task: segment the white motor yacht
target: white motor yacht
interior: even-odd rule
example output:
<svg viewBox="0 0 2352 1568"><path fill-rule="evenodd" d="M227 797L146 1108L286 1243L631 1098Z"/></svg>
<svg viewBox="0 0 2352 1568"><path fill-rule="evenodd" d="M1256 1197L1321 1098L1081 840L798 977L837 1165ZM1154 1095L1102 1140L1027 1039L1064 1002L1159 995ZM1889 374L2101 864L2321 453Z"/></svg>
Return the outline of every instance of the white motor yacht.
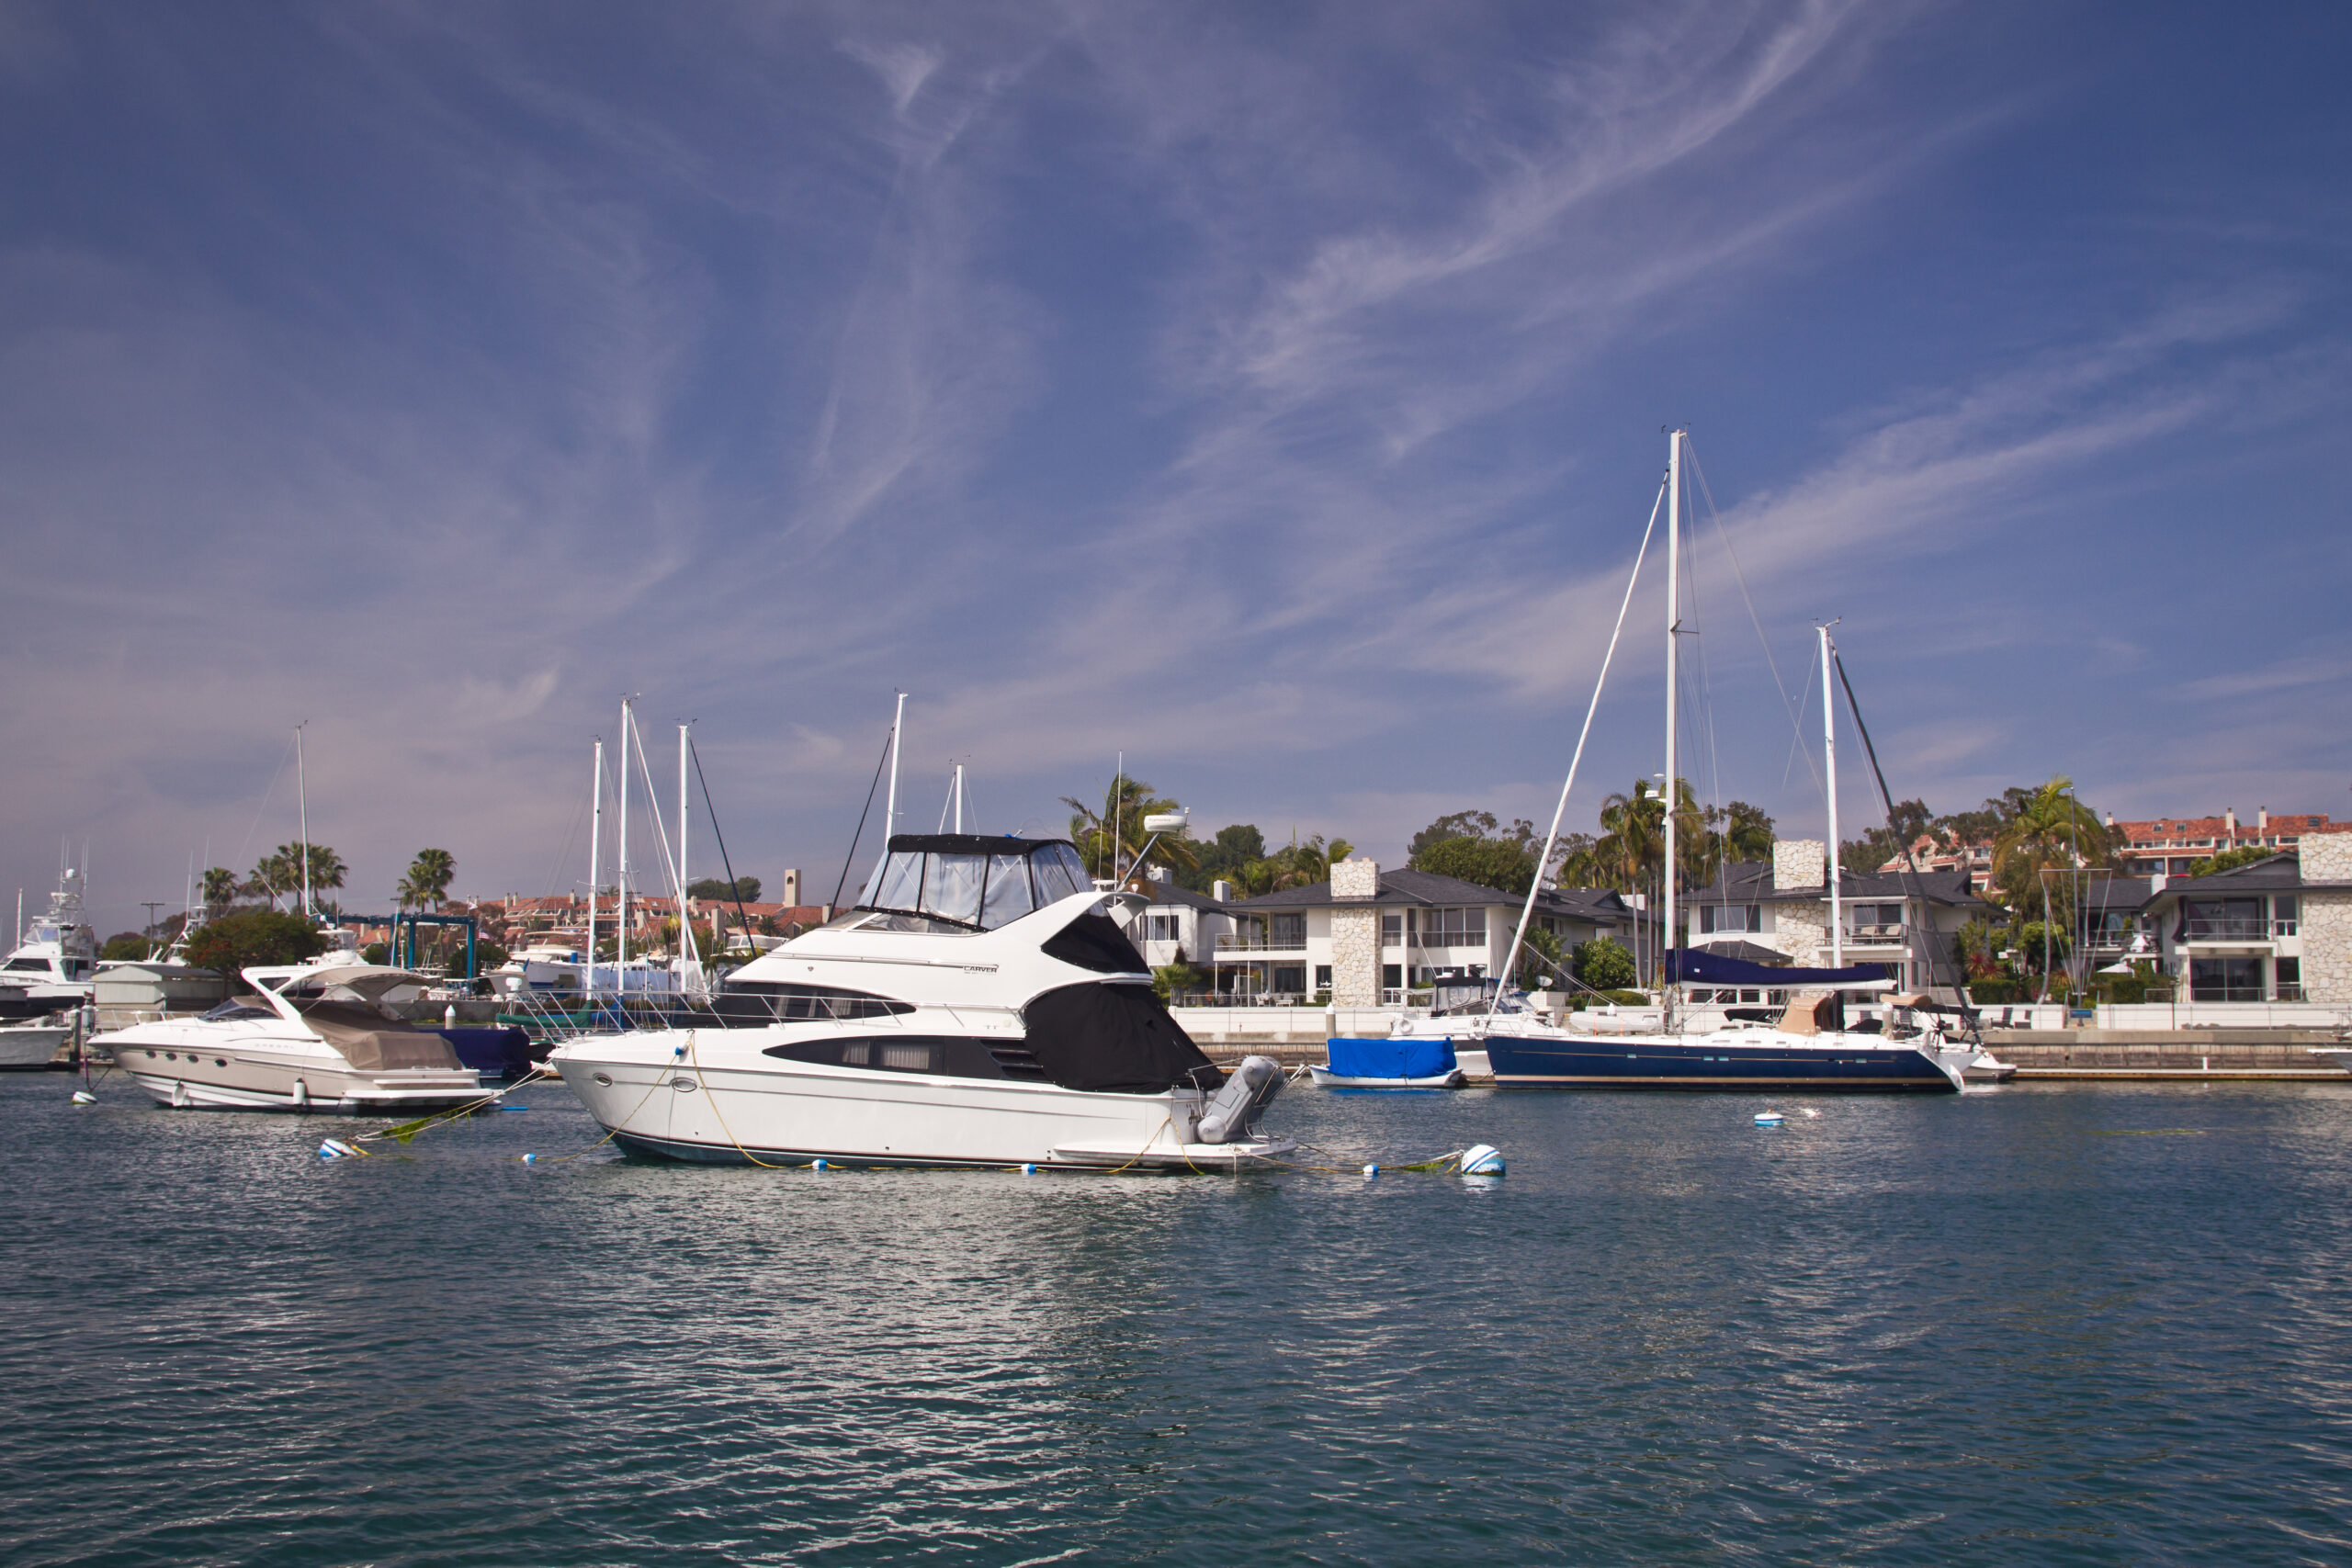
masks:
<svg viewBox="0 0 2352 1568"><path fill-rule="evenodd" d="M17 945L0 963L0 1020L29 1020L89 1003L99 948L82 913L82 879L77 869L63 870L58 888L50 895L48 910L24 924Z"/></svg>
<svg viewBox="0 0 2352 1568"><path fill-rule="evenodd" d="M432 980L426 976L385 965L292 965L246 967L242 973L257 995L254 1000L234 998L200 1016L141 1024L97 1037L91 1043L110 1053L117 1065L166 1106L406 1115L455 1107L483 1098L480 1075L461 1064L450 1043L433 1030L407 1022L393 1010L424 996Z"/></svg>
<svg viewBox="0 0 2352 1568"><path fill-rule="evenodd" d="M1226 1170L1279 1160L1296 1147L1253 1126L1283 1079L1270 1058L1250 1057L1229 1078L1208 1061L1153 993L1146 963L1105 908L1139 896L1096 890L1075 847L1066 841L947 833L895 836L856 908L734 970L713 996L672 1008L659 1027L571 1039L549 1058L596 1121L629 1149L694 1161L1085 1168Z"/></svg>
<svg viewBox="0 0 2352 1568"><path fill-rule="evenodd" d="M0 1025L0 1070L44 1070L57 1065L60 1052L72 1037L74 1029L68 1015L60 1013L39 1019Z"/></svg>

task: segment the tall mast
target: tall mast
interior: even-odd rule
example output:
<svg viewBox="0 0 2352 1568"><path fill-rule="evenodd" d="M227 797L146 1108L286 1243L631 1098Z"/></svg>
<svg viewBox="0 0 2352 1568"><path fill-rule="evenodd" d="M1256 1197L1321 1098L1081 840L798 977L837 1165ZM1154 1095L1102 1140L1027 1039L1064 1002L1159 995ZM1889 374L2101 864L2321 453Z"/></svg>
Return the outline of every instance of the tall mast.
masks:
<svg viewBox="0 0 2352 1568"><path fill-rule="evenodd" d="M890 741L889 787L886 802L885 854L887 858L890 838L895 834L896 807L899 784L900 742L903 722L905 693L898 693Z"/></svg>
<svg viewBox="0 0 2352 1568"><path fill-rule="evenodd" d="M303 916L306 921L311 918L310 863L308 851L306 784L304 767L302 725L298 725L295 733L298 761L298 809L301 869L301 897Z"/></svg>
<svg viewBox="0 0 2352 1568"><path fill-rule="evenodd" d="M1677 762L1677 726L1679 605L1679 536L1682 430L1670 432L1668 516L1666 720L1666 756L1664 864L1662 874L1662 934L1658 949L1661 1002L1670 1019L1670 1005L1666 998L1667 966L1676 947L1675 871L1677 861L1676 807L1679 802Z"/></svg>
<svg viewBox="0 0 2352 1568"><path fill-rule="evenodd" d="M955 765L954 783L954 830L958 834L965 833L964 792L964 764L959 761Z"/></svg>
<svg viewBox="0 0 2352 1568"><path fill-rule="evenodd" d="M594 743L592 786L592 829L586 946L587 972L585 987L592 1003L595 993L594 984L596 914L599 886L602 807L602 742L599 737Z"/></svg>
<svg viewBox="0 0 2352 1568"><path fill-rule="evenodd" d="M688 897L687 840L689 807L690 724L679 724L680 836L678 849L677 873L680 937L680 949L677 955L681 978L699 969L699 959L692 921Z"/></svg>
<svg viewBox="0 0 2352 1568"><path fill-rule="evenodd" d="M1827 860L1826 874L1828 889L1831 967L1842 967L1841 877L1839 864L1839 833L1835 755L1834 694L1831 672L1832 647L1827 624L1818 627L1824 693L1824 720L1825 771L1827 820Z"/></svg>
<svg viewBox="0 0 2352 1568"><path fill-rule="evenodd" d="M623 761L619 770L616 910L616 987L625 1000L628 925L628 763L630 740L633 728L633 698L625 696L621 704L619 750Z"/></svg>

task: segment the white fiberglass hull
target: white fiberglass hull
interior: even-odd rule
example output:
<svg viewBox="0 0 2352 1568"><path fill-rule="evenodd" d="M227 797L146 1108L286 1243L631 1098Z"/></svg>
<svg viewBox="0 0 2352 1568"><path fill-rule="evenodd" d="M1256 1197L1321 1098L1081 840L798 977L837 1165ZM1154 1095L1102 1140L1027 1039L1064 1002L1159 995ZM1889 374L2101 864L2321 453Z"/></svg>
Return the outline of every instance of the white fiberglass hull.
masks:
<svg viewBox="0 0 2352 1568"><path fill-rule="evenodd" d="M53 1066L59 1051L68 1039L72 1030L66 1025L28 1024L0 1028L0 1070L35 1070Z"/></svg>
<svg viewBox="0 0 2352 1568"><path fill-rule="evenodd" d="M406 1116L455 1108L485 1098L478 1073L470 1069L414 1068L370 1072L356 1069L326 1051L303 1051L299 1043L193 1041L185 1032L188 1025L154 1025L102 1037L118 1067L165 1107Z"/></svg>
<svg viewBox="0 0 2352 1568"><path fill-rule="evenodd" d="M651 1032L582 1038L558 1047L549 1059L598 1123L633 1150L697 1162L802 1164L820 1158L846 1165L1227 1170L1277 1162L1295 1151L1291 1140L1261 1136L1219 1145L1197 1142L1195 1124L1204 1096L1190 1089L1143 1094L1083 1092L1038 1082L957 1077L803 1063L763 1056L758 1047L783 1035L753 1029L687 1033Z"/></svg>

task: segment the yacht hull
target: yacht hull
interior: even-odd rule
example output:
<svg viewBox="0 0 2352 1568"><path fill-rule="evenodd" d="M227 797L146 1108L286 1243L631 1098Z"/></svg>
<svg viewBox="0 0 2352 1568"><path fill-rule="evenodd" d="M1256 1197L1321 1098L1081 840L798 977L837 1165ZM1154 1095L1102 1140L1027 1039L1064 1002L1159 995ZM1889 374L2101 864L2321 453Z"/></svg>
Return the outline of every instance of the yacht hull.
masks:
<svg viewBox="0 0 2352 1568"><path fill-rule="evenodd" d="M368 1073L319 1058L230 1046L189 1050L180 1043L139 1043L118 1036L109 1043L116 1066L167 1108L404 1116L458 1107L483 1099L479 1074L427 1068Z"/></svg>
<svg viewBox="0 0 2352 1568"><path fill-rule="evenodd" d="M1820 1043L1796 1039L1730 1042L1702 1036L1688 1039L1611 1036L1517 1039L1491 1035L1485 1041L1498 1088L1716 1089L1796 1089L1834 1092L1958 1092L1957 1076L1933 1056L1914 1047L1837 1038Z"/></svg>
<svg viewBox="0 0 2352 1568"><path fill-rule="evenodd" d="M58 1055L72 1032L68 1025L24 1024L0 1028L0 1070L43 1070L56 1065Z"/></svg>
<svg viewBox="0 0 2352 1568"><path fill-rule="evenodd" d="M953 1077L759 1059L755 1048L722 1047L730 1059L752 1054L759 1066L715 1063L707 1034L690 1058L682 1034L647 1033L572 1041L552 1054L551 1061L597 1122L632 1151L700 1163L806 1164L819 1158L846 1166L1018 1167L1104 1169L1227 1170L1277 1163L1295 1149L1289 1140L1261 1137L1224 1145L1200 1144L1193 1129L1204 1098L1191 1089L1151 1094L1091 1093L1023 1081Z"/></svg>

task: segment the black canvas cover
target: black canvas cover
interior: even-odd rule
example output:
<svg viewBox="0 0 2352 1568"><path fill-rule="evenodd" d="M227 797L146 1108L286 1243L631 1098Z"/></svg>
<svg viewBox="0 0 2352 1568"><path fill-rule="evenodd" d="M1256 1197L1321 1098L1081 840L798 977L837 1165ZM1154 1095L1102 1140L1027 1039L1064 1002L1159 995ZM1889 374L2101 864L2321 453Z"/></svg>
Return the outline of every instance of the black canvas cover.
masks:
<svg viewBox="0 0 2352 1568"><path fill-rule="evenodd" d="M1079 917L1042 945L1045 953L1077 966L1101 973L1140 974L1149 970L1145 959L1117 925L1105 916L1091 913Z"/></svg>
<svg viewBox="0 0 2352 1568"><path fill-rule="evenodd" d="M1148 985L1083 982L1044 993L1023 1008L1027 1046L1050 1081L1068 1089L1094 1092L1156 1093L1182 1086L1213 1089L1223 1083L1223 1074L1204 1056Z"/></svg>
<svg viewBox="0 0 2352 1568"><path fill-rule="evenodd" d="M1668 979L1703 985L1780 988L1879 985L1889 979L1885 966L1874 963L1838 968L1802 968L1764 965L1695 949L1672 949L1666 954Z"/></svg>

